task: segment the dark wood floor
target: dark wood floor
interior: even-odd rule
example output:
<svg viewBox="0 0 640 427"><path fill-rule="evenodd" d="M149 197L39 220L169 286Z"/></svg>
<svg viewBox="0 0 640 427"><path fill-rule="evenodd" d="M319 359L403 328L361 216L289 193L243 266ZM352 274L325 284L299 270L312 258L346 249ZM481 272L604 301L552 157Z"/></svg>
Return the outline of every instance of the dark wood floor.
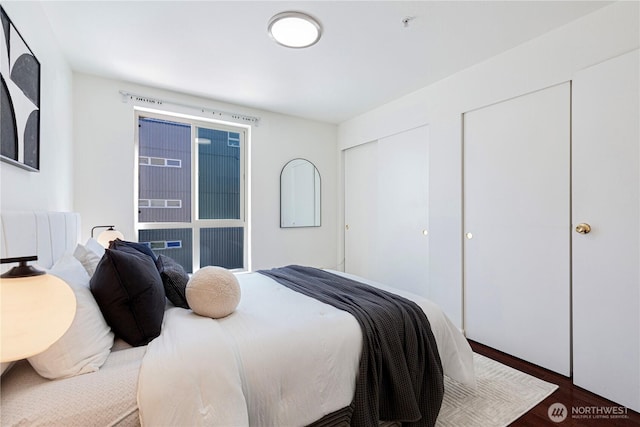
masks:
<svg viewBox="0 0 640 427"><path fill-rule="evenodd" d="M546 381L559 385L559 389L553 393L530 411L510 425L515 426L536 427L543 426L576 426L597 427L601 426L622 427L640 426L640 414L594 394L572 384L571 379L542 368L478 343L470 341L471 346L475 352ZM549 408L555 403L561 403L567 408L568 416L564 421L556 423L551 420L548 414ZM610 415L607 420L605 415L591 415L590 420L584 412L596 410L591 408L604 408L599 411L610 411L627 412L616 416L625 418L614 418ZM584 413L572 415L572 410Z"/></svg>

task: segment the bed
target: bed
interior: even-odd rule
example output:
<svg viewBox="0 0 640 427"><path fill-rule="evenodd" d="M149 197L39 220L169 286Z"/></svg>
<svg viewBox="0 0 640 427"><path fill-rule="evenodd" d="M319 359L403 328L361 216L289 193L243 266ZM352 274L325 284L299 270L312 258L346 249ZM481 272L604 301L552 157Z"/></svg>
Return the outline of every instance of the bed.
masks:
<svg viewBox="0 0 640 427"><path fill-rule="evenodd" d="M355 318L350 314L283 286L267 275L256 272L236 274L243 297L232 315L216 320L196 315L190 310L166 304L160 335L146 345L133 347L113 335L84 290L91 271L77 271L82 262L77 249L90 246L79 242L80 217L74 213L46 212L8 212L1 215L2 258L38 254L40 266L67 277L78 298L76 337L54 355L42 355L16 362L2 374L1 404L1 425L167 425L272 426L349 425L344 412L353 402L363 343L362 332ZM341 272L331 271L334 275L356 280L414 301L424 312L430 323L444 374L456 381L475 387L472 352L465 338L437 306L424 298ZM79 357L85 365L64 371L53 380L42 376L43 367L90 348L100 348L96 353Z"/></svg>

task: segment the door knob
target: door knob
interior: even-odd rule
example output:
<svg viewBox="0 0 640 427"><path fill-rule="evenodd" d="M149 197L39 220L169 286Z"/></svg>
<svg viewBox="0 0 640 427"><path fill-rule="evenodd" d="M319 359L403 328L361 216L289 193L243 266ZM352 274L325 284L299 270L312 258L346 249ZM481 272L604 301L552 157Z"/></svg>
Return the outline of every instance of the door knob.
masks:
<svg viewBox="0 0 640 427"><path fill-rule="evenodd" d="M589 224L585 223L581 223L576 226L575 231L580 234L587 234L591 231L591 227Z"/></svg>

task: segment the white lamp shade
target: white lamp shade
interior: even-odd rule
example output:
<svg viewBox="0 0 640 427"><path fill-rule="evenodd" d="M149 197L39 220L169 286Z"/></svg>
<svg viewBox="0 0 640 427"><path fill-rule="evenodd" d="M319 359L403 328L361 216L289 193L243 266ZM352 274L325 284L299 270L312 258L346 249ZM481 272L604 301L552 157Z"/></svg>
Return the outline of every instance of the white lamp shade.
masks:
<svg viewBox="0 0 640 427"><path fill-rule="evenodd" d="M106 248L108 247L110 242L114 240L119 239L124 240L124 235L120 231L112 229L108 229L100 233L97 239L98 243L99 243Z"/></svg>
<svg viewBox="0 0 640 427"><path fill-rule="evenodd" d="M76 308L76 299L73 291L63 280L48 274L38 276L0 279L0 329L1 333L0 352L0 362L7 362L23 359L42 352L64 335L70 326L75 316Z"/></svg>

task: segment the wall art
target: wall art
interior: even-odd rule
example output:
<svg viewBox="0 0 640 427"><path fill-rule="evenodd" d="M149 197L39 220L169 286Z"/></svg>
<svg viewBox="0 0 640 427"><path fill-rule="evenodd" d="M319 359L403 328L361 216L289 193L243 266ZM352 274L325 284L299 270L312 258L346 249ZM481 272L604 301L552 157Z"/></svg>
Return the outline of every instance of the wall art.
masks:
<svg viewBox="0 0 640 427"><path fill-rule="evenodd" d="M39 171L40 167L40 64L2 7L0 5L0 19L1 23L0 44L0 160L31 171Z"/></svg>

